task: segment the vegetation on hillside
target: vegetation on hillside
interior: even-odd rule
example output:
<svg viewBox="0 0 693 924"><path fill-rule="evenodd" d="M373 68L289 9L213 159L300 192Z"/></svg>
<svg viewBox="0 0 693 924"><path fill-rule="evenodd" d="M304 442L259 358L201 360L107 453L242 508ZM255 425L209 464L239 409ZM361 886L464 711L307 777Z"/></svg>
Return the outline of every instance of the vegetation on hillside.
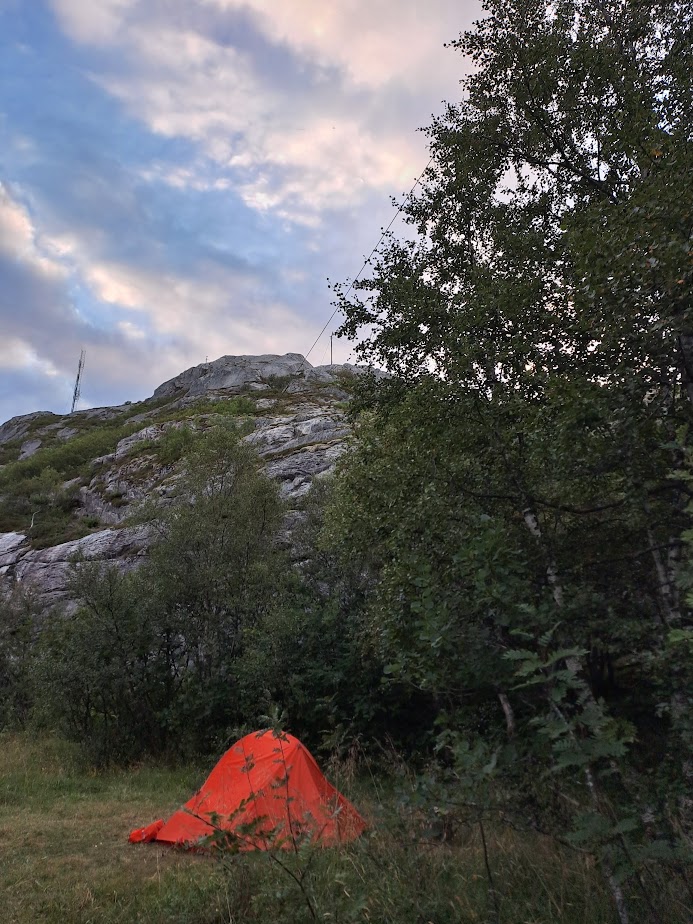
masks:
<svg viewBox="0 0 693 924"><path fill-rule="evenodd" d="M81 537L98 525L98 519L86 517L75 518L74 514L79 506L79 487L87 482L93 460L114 451L118 441L140 429L136 424L128 426L108 424L76 436L64 443L40 448L29 458L7 464L0 471L0 532L31 530L32 543L38 548Z"/></svg>
<svg viewBox="0 0 693 924"><path fill-rule="evenodd" d="M94 461L115 452L120 441L151 425L169 425L158 439L145 439L135 442L125 457L151 455L151 465L144 467L139 476L155 474L156 470L175 465L193 445L196 425L207 427L220 420L245 418L255 413L255 404L244 395L213 401L196 400L182 409L168 398L153 399L129 406L127 410L114 414L88 416L77 414L54 421L55 415L36 416L31 419L31 427L21 438L0 446L0 532L16 531L25 533L34 548L42 548L80 538L102 525L97 516L85 514L80 505L80 488L89 484L94 475ZM21 444L34 439L40 440L41 445L33 454L22 460L17 458ZM103 497L107 502L120 501L121 497ZM61 424L65 431L62 437L57 435Z"/></svg>

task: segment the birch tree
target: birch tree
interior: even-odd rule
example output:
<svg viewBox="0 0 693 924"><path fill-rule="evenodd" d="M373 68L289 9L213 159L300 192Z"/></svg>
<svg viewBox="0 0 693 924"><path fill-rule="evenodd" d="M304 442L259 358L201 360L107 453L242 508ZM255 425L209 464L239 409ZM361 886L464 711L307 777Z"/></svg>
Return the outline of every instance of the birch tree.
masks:
<svg viewBox="0 0 693 924"><path fill-rule="evenodd" d="M352 296L336 290L345 318L341 333L356 340L357 355L393 374L390 380L362 388L359 407L370 412L357 451L342 476L341 541L368 551L377 582L372 601L374 625L397 673L438 692L449 727L471 703L495 703L499 731L564 772L580 772L593 846L600 851L622 923L629 915L620 883L628 876L654 921L658 913L642 877L647 843L673 842L687 774L680 757L690 722L683 670L670 671L671 645L689 637L690 614L678 590L690 517L690 441L693 353L691 286L693 271L693 3L610 0L487 0L486 18L452 44L477 65L460 96L427 130L432 158L418 192L403 209L410 234L387 238L368 278L355 284ZM652 773L660 780L658 823L648 829L642 818L653 818ZM617 823L605 823L616 804Z"/></svg>

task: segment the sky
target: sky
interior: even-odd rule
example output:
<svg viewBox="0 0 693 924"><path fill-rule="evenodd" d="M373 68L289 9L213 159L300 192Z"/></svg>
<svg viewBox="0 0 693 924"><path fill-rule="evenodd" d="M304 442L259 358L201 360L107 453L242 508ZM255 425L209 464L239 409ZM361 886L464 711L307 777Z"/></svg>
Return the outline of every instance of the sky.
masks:
<svg viewBox="0 0 693 924"><path fill-rule="evenodd" d="M353 279L395 213L391 198L401 201L428 162L425 136L419 130L460 95L459 82L471 66L457 51L443 47L482 15L479 0L177 0L0 0L0 421L37 410L68 413L81 349L87 350L79 408L138 401L184 369L226 354L307 353L333 310L329 283ZM314 366L330 361L329 328L309 357ZM334 362L350 359L350 343L334 339Z"/></svg>

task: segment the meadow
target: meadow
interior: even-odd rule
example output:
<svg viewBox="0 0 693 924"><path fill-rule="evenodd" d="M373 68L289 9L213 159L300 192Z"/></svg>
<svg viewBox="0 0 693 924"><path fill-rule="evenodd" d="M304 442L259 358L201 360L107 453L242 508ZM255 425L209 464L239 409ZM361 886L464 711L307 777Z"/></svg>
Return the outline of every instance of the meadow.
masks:
<svg viewBox="0 0 693 924"><path fill-rule="evenodd" d="M3 860L0 869L0 893L5 896L3 919L8 924L109 924L142 921L158 924L233 924L256 921L411 922L502 922L506 924L606 924L615 920L610 900L590 857L566 850L539 836L486 827L486 859L477 826L467 825L462 817L448 830L405 803L406 778L381 780L357 767L334 764L328 774L359 807L371 824L370 832L354 845L338 849L309 849L298 854L250 854L221 857L127 843L128 830L173 811L204 781L208 766L158 767L152 764L97 772L88 768L70 746L58 739L7 733L0 738L0 826Z"/></svg>

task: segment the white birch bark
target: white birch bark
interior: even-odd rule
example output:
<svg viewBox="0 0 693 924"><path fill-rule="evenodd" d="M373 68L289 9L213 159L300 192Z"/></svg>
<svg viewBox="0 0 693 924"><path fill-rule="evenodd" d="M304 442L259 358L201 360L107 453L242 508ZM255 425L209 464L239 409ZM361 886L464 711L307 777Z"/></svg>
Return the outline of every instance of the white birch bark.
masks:
<svg viewBox="0 0 693 924"><path fill-rule="evenodd" d="M670 544L665 562L661 549L657 547L652 531L648 525L647 534L649 547L654 561L658 582L658 589L664 612L664 620L668 627L672 627L680 623L680 616L678 594L675 571L678 551L674 543Z"/></svg>
<svg viewBox="0 0 693 924"><path fill-rule="evenodd" d="M508 736L511 739L515 733L515 720L514 711L510 702L506 694L502 692L498 692L498 697L505 717Z"/></svg>

